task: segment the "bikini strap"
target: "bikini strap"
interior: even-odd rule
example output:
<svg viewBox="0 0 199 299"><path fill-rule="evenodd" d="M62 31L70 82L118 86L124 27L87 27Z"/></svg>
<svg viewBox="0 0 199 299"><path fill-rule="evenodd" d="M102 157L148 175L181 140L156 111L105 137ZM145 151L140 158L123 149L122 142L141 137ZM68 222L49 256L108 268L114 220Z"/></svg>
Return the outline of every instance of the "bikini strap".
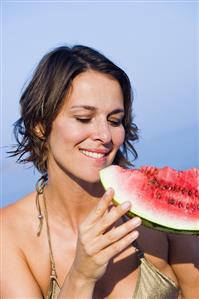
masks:
<svg viewBox="0 0 199 299"><path fill-rule="evenodd" d="M37 236L40 236L42 230L43 224L43 219L45 219L46 224L47 236L49 248L49 254L51 266L51 273L50 278L54 278L57 279L57 274L54 259L52 248L52 245L50 231L48 219L48 214L46 202L46 198L44 190L45 187L47 182L46 176L42 176L38 181L36 185L36 189L37 193L36 198L36 204L38 212L39 225L37 233ZM42 196L44 205L44 216L43 216L41 207L39 199L40 199L40 195Z"/></svg>
<svg viewBox="0 0 199 299"><path fill-rule="evenodd" d="M144 252L141 250L140 245L139 245L137 240L136 240L132 242L132 246L135 248L135 252L138 259L141 260L143 257L144 259ZM129 219L130 218L126 215L122 216L122 218L123 222L127 222Z"/></svg>
<svg viewBox="0 0 199 299"><path fill-rule="evenodd" d="M141 249L139 244L138 243L136 239L133 243L132 241L132 245L134 246L136 255L139 260L142 260L140 259L144 258L144 253Z"/></svg>
<svg viewBox="0 0 199 299"><path fill-rule="evenodd" d="M39 220L39 224L37 232L37 236L40 236L42 230L43 224L43 219L44 219L41 209L40 200L39 202L40 197L43 193L44 188L46 183L45 184L46 180L44 176L43 176L41 177L40 177L36 184L36 193L37 191L36 198L36 205L38 212L38 216L37 216Z"/></svg>

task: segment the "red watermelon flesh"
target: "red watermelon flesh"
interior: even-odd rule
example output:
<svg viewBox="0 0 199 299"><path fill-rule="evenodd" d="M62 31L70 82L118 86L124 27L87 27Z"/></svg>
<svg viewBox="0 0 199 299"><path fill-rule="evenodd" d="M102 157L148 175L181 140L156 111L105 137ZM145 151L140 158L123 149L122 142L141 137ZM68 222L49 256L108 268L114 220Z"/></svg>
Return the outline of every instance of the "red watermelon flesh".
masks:
<svg viewBox="0 0 199 299"><path fill-rule="evenodd" d="M140 216L143 220L143 224L156 229L182 233L195 233L199 232L199 169L195 168L183 171L178 171L169 167L160 168L149 166L144 166L138 169L125 169L115 165L100 170L100 177L105 189L111 187L115 190L114 200L118 205L125 201L132 201L132 207L128 214L131 216L136 215Z"/></svg>

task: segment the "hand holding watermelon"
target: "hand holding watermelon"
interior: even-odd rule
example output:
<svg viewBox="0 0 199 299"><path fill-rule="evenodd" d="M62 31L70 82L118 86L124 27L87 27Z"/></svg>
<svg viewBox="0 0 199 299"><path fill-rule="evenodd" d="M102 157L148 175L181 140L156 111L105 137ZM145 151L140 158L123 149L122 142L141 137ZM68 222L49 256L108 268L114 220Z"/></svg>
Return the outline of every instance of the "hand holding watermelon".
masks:
<svg viewBox="0 0 199 299"><path fill-rule="evenodd" d="M129 202L124 202L123 204L116 207L110 208L113 196L113 190L109 189L104 195L92 212L88 216L84 222L80 225L78 237L76 255L71 272L77 274L83 280L88 282L95 283L104 273L110 259L130 245L138 236L138 232L134 230L141 224L141 220L137 217L119 225L114 226L117 221L130 209L131 205Z"/></svg>
<svg viewBox="0 0 199 299"><path fill-rule="evenodd" d="M148 227L164 231L190 234L195 234L199 233L199 169L194 168L184 171L178 171L169 167L159 168L147 166L142 167L139 169L125 169L115 165L100 170L100 177L105 189L111 187L115 190L114 201L116 204L120 204L124 201L127 200L132 202L132 208L128 212L129 216L137 215L143 219L143 224Z"/></svg>

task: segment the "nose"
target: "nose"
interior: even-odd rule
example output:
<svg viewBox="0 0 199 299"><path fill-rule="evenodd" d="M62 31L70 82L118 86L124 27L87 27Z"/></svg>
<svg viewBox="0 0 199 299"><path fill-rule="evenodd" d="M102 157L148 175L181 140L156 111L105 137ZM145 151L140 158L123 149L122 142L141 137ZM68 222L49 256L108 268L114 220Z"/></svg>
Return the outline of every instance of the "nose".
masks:
<svg viewBox="0 0 199 299"><path fill-rule="evenodd" d="M94 140L98 140L105 144L107 144L111 142L112 138L111 131L109 125L107 121L100 121L96 123L93 129L93 132L92 137Z"/></svg>

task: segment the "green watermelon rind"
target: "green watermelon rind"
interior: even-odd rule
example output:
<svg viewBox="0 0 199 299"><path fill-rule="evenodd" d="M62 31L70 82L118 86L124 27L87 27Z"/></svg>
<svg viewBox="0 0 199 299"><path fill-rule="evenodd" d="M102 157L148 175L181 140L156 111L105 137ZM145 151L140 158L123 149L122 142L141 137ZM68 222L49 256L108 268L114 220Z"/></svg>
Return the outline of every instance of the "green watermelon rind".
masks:
<svg viewBox="0 0 199 299"><path fill-rule="evenodd" d="M145 227L161 231L169 233L184 234L188 234L192 235L195 234L199 234L199 232L198 230L190 229L192 230L185 229L187 230L181 229L171 228L165 225L165 226L159 224L148 220L142 217L142 216L135 213L130 210L125 214L131 218L132 218L136 216L140 217L142 219L142 223ZM101 182L105 190L106 190L109 188L103 177L103 176L100 171L100 176ZM120 201L115 197L113 197L113 200L112 200L114 204L119 205L120 203Z"/></svg>
<svg viewBox="0 0 199 299"><path fill-rule="evenodd" d="M141 216L134 213L130 210L125 214L130 218L134 218L133 217L137 216L142 219L142 223L145 227L149 228L166 232L170 233L183 234L188 234L192 235L195 234L199 234L199 233L196 229L196 231L192 230L186 230L176 229L165 226L163 226L159 224L152 222L142 217ZM114 198L113 197L113 202L115 205L119 205L120 203Z"/></svg>
<svg viewBox="0 0 199 299"><path fill-rule="evenodd" d="M160 225L156 223L152 222L149 221L137 215L130 211L126 214L131 218L135 216L137 216L141 218L142 220L142 224L147 227L149 228L158 230L170 233L185 234L191 234L191 235L195 234L199 234L199 232L197 231L191 230L185 230L169 228L170 227Z"/></svg>

